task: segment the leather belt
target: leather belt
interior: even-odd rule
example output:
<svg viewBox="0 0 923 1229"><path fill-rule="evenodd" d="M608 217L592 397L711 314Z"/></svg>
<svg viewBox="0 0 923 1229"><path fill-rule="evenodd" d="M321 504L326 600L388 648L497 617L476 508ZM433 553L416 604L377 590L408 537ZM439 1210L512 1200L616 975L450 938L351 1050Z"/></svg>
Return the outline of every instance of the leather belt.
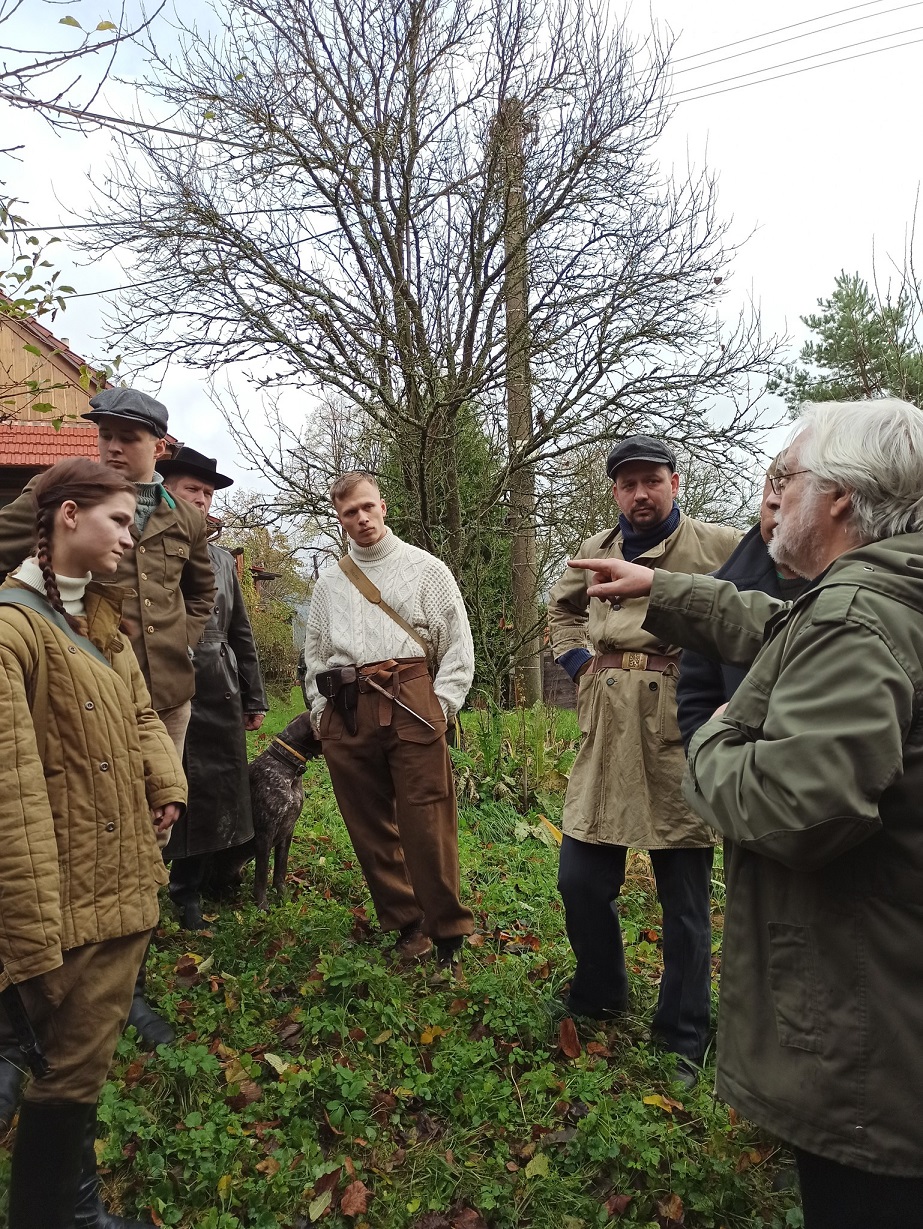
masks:
<svg viewBox="0 0 923 1229"><path fill-rule="evenodd" d="M659 654L650 654L634 651L619 651L596 655L589 666L589 673L595 674L605 669L616 669L663 672L672 666L678 667L678 657Z"/></svg>
<svg viewBox="0 0 923 1229"><path fill-rule="evenodd" d="M359 666L358 688L364 694L375 691L365 680L371 676L386 686L393 681L399 683L394 694L399 694L399 684L429 674L426 658L393 659Z"/></svg>

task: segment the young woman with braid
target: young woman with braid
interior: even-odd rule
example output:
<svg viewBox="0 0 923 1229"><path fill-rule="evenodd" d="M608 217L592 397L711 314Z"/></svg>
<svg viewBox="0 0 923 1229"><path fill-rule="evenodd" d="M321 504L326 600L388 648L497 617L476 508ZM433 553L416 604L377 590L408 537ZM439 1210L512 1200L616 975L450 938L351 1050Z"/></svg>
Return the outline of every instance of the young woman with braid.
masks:
<svg viewBox="0 0 923 1229"><path fill-rule="evenodd" d="M46 1076L31 1080L21 1109L12 1158L9 1229L46 1229L137 1224L110 1217L100 1202L95 1153L96 1102L130 1006L136 975L158 915L157 889L167 878L157 844L183 809L187 788L173 743L153 709L136 658L120 629L122 588L90 582L90 574L111 574L130 546L136 496L133 485L111 469L87 459L71 459L48 469L33 486L37 548L0 589L0 992L13 984L51 1068ZM0 1041L6 1051L17 1034L15 1003L10 1014L0 1006Z"/></svg>

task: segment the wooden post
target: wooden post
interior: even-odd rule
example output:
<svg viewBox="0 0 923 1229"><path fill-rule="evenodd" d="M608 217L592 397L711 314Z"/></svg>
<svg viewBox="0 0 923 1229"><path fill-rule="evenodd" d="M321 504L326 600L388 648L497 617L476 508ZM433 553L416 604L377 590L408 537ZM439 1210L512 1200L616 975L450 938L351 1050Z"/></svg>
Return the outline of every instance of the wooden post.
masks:
<svg viewBox="0 0 923 1229"><path fill-rule="evenodd" d="M506 350L506 382L509 456L514 458L523 451L533 434L528 303L527 217L524 184L524 145L525 121L521 99L505 99L498 110L497 127L500 142L504 209ZM514 665L514 683L516 699L530 706L542 699L541 632L537 600L537 581L534 468L527 464L514 469L509 478L509 508L511 535L512 597L515 631L520 644Z"/></svg>

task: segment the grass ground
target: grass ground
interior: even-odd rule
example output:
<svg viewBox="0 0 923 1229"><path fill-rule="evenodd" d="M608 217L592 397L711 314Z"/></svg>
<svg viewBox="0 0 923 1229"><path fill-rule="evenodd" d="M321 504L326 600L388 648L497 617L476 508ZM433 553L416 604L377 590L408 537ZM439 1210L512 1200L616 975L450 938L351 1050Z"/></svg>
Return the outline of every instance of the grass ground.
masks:
<svg viewBox="0 0 923 1229"><path fill-rule="evenodd" d="M572 965L555 885L556 849L543 841L540 812L555 820L577 734L571 714L531 721L490 712L471 714L456 764L462 796L461 855L465 895L478 920L458 981L441 981L432 962L408 970L395 965L390 937L380 935L322 764L309 767L305 807L290 858L288 898L261 915L248 902L220 911L204 935L182 934L166 910L151 964L152 997L176 1024L181 1040L150 1055L124 1036L100 1108L103 1136L98 1146L111 1205L162 1224L217 1229L293 1229L317 1223L338 1229L587 1229L608 1224L697 1229L799 1226L802 1217L791 1195L771 1190L780 1156L774 1144L713 1100L707 1075L690 1094L671 1082L673 1060L652 1050L645 1032L657 994L660 920L649 874L640 860L634 866L621 901L633 995L633 1015L609 1028L563 1025L559 1002ZM255 751L302 706L294 697L291 706L277 706L251 745ZM716 882L716 923L720 935L721 881Z"/></svg>

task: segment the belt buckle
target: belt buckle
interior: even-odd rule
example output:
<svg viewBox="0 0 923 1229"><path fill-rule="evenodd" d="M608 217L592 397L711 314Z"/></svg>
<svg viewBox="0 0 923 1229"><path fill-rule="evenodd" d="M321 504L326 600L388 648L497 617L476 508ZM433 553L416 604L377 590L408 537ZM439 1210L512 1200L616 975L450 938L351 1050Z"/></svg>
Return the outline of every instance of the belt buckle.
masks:
<svg viewBox="0 0 923 1229"><path fill-rule="evenodd" d="M623 652L622 657L622 668L628 670L647 670L648 655L640 652Z"/></svg>

